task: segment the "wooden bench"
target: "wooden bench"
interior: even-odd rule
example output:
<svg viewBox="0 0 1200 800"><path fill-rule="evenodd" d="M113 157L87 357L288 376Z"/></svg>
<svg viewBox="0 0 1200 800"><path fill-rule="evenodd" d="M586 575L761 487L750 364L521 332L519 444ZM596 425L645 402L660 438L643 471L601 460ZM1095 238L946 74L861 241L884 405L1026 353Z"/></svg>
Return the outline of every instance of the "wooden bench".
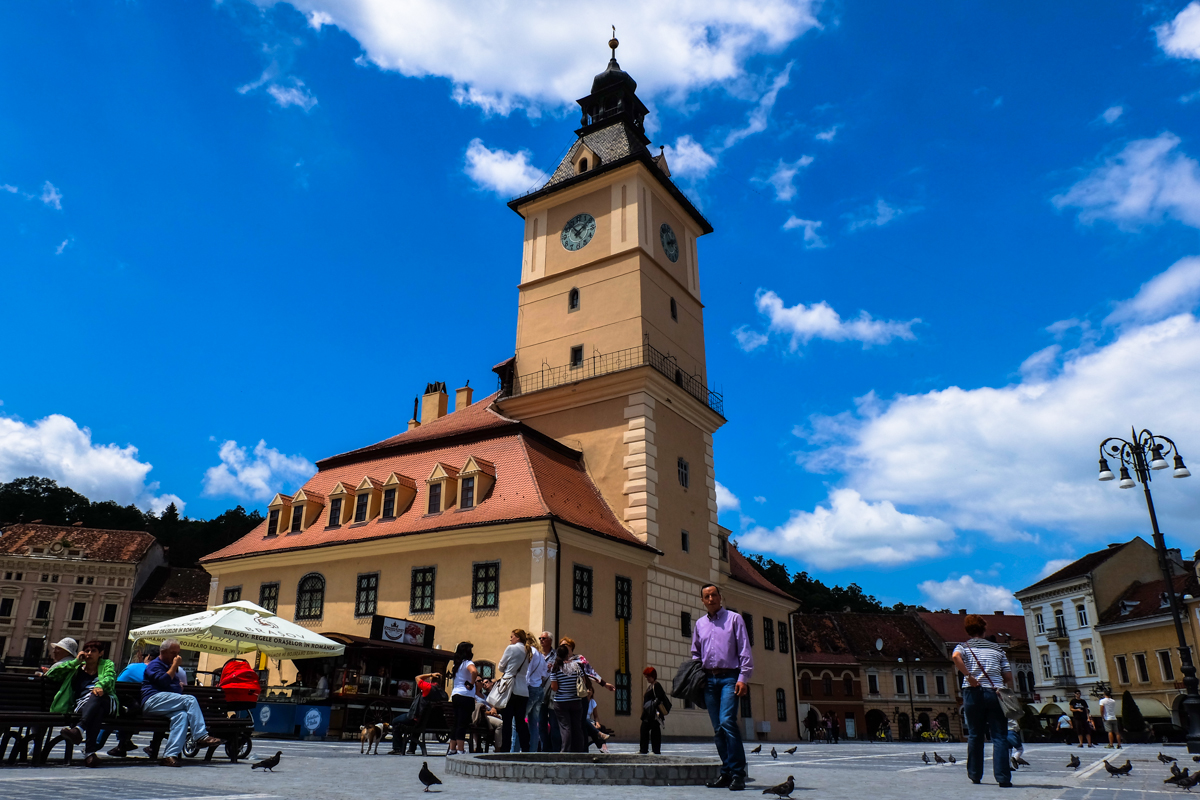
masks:
<svg viewBox="0 0 1200 800"><path fill-rule="evenodd" d="M27 760L35 764L44 764L55 746L61 742L64 746L66 764L72 763L74 744L53 731L56 727L74 725L79 717L74 714L55 714L48 710L59 687L40 676L10 676L0 672L0 744L0 761L8 751L9 763ZM250 755L253 721L248 718L232 718L220 688L187 686L183 693L197 697L210 734L225 741L226 754L233 763ZM105 739L112 733L131 735L142 733L152 733L152 741L148 750L151 758L156 760L162 743L170 730L169 718L141 715L141 683L120 682L115 691L122 711L119 715L106 717L104 721ZM183 754L190 757L198 753L190 737ZM208 747L204 760L211 761L217 746Z"/></svg>

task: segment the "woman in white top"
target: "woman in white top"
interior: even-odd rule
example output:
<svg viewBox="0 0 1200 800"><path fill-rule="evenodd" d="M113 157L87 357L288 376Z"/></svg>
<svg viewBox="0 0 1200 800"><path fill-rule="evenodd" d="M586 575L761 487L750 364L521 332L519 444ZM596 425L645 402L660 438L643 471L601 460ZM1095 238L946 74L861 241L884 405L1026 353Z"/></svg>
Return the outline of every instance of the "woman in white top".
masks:
<svg viewBox="0 0 1200 800"><path fill-rule="evenodd" d="M525 630L515 628L510 634L510 644L506 648L497 666L500 676L498 684L511 683L511 694L506 705L501 710L502 727L501 734L501 752L508 752L511 745L514 720L520 752L530 752L530 737L526 714L529 691L527 681L527 670L532 655Z"/></svg>
<svg viewBox="0 0 1200 800"><path fill-rule="evenodd" d="M467 732L476 702L475 683L479 675L473 661L473 645L469 642L461 642L456 649L454 659L453 685L451 701L455 714L455 722L447 754L466 753Z"/></svg>
<svg viewBox="0 0 1200 800"><path fill-rule="evenodd" d="M991 737L993 752L993 773L998 785L1004 787L1011 786L1011 766L1009 758L1007 734L1007 720L999 699L999 690L1010 685L1012 680L1011 670L1004 650L995 643L982 638L986 630L986 621L981 615L971 614L966 616L964 624L969 640L955 647L951 660L964 677L962 684L963 706L968 728L968 746L967 775L973 783L978 784L982 781L984 763L983 752L985 728Z"/></svg>

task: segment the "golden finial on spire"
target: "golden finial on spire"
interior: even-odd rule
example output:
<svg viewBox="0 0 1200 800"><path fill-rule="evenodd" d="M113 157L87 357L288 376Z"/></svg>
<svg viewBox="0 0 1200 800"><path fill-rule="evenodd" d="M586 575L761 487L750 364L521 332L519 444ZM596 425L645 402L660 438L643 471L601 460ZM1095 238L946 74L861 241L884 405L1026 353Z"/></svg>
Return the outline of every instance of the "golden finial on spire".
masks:
<svg viewBox="0 0 1200 800"><path fill-rule="evenodd" d="M615 51L619 45L619 41L616 37L615 30L615 26L616 25L612 26L613 36L609 41L608 44L612 52L612 58L616 59L615 58Z"/></svg>

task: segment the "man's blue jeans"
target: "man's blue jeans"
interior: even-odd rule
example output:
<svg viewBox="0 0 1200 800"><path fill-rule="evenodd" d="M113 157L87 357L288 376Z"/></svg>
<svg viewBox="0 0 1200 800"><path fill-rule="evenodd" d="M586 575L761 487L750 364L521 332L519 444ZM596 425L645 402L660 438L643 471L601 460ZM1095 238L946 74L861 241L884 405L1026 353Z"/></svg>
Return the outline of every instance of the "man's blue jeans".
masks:
<svg viewBox="0 0 1200 800"><path fill-rule="evenodd" d="M983 751L985 729L990 734L993 751L993 773L997 783L1009 783L1011 778L1007 721L995 691L990 688L978 687L963 688L964 707L968 728L968 747L967 770L968 777L975 782L981 780L983 775Z"/></svg>
<svg viewBox="0 0 1200 800"><path fill-rule="evenodd" d="M542 711L544 696L544 690L548 688L548 682L538 687L528 687L529 694L526 709L526 715L529 722L529 752L538 752L542 729ZM511 752L519 752L518 737L514 725L514 730L512 735Z"/></svg>
<svg viewBox="0 0 1200 800"><path fill-rule="evenodd" d="M734 695L738 676L734 673L726 676L709 676L705 692L705 700L714 731L714 739L722 765L722 775L728 776L732 780L746 780L747 773L746 758L738 723L739 698Z"/></svg>
<svg viewBox="0 0 1200 800"><path fill-rule="evenodd" d="M193 739L198 740L208 735L202 712L195 697L174 692L160 692L142 701L142 712L149 716L164 716L170 718L170 729L165 748L159 757L180 757L190 725Z"/></svg>

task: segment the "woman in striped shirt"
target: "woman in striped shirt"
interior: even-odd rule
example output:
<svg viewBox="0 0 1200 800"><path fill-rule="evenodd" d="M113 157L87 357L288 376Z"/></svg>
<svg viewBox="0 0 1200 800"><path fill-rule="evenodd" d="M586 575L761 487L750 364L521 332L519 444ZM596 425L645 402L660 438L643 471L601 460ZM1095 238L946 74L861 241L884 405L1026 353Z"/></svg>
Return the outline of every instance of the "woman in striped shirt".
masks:
<svg viewBox="0 0 1200 800"><path fill-rule="evenodd" d="M971 614L965 618L965 629L970 639L956 647L952 654L953 663L963 675L963 703L968 729L968 747L967 774L973 783L980 784L983 773L983 749L985 728L989 733L993 747L993 772L998 785L1004 787L1012 787L1007 737L1007 721L997 693L1002 688L1011 688L1012 674L1005 652L995 643L982 638L986 631L986 621L981 615Z"/></svg>
<svg viewBox="0 0 1200 800"><path fill-rule="evenodd" d="M550 677L553 706L561 735L561 752L587 752L588 739L584 728L587 705L586 684L589 679L612 691L616 688L605 682L595 671L583 656L574 654L575 641L565 636L561 641L552 664ZM581 678L585 683L584 697L580 696L576 686Z"/></svg>

